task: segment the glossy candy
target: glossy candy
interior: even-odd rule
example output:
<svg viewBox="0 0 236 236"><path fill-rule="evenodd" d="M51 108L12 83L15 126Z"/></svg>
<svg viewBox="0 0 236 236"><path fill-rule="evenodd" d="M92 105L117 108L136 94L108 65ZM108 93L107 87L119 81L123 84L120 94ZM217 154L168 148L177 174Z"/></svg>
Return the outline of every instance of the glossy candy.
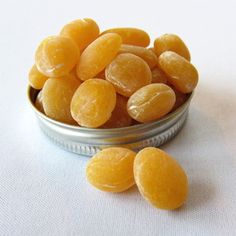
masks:
<svg viewBox="0 0 236 236"><path fill-rule="evenodd" d="M127 109L130 116L134 119L140 122L148 122L156 120L162 117L171 111L175 103L175 94L173 90L168 86L164 84L160 83L154 83L143 87L134 93L129 99L127 105Z"/></svg>
<svg viewBox="0 0 236 236"><path fill-rule="evenodd" d="M165 51L167 52L162 53L159 58L159 65L160 67L165 73L168 77L168 82L173 85L176 89L183 93L188 93L192 92L197 85L198 81L198 73L195 67L187 60L183 57L174 52L169 51Z"/></svg>
<svg viewBox="0 0 236 236"><path fill-rule="evenodd" d="M63 77L57 78L49 78L46 82L42 90L42 94L43 106L45 113L47 116L56 120L59 121L69 124L76 124L76 123L73 119L70 113L70 103L73 95L77 88L80 84L78 80L74 79L74 77L68 75Z"/></svg>
<svg viewBox="0 0 236 236"><path fill-rule="evenodd" d="M124 53L118 55L107 67L105 72L106 74L106 79L113 84L117 92L118 93L124 96L128 97L130 96L136 91L140 88L146 85L151 83L151 72L149 67L145 61L141 58L133 54L128 53Z"/></svg>
<svg viewBox="0 0 236 236"><path fill-rule="evenodd" d="M80 53L78 48L74 41L69 38L61 36L51 36L42 41L36 51L35 56L35 61L37 68L40 72L46 76L51 77L59 77L67 75L77 63L79 59Z"/></svg>
<svg viewBox="0 0 236 236"><path fill-rule="evenodd" d="M109 29L103 32L103 34L106 33L116 33L120 35L122 39L122 43L125 44L135 45L137 46L146 47L148 46L150 42L150 38L148 34L144 31L140 29L134 28L111 28L113 29Z"/></svg>
<svg viewBox="0 0 236 236"><path fill-rule="evenodd" d="M84 81L93 78L98 74L111 62L118 52L120 48L121 44L121 37L117 34L112 33L108 33L101 36L94 41L85 49L81 55L80 61L78 65L77 66L77 74L80 79Z"/></svg>
<svg viewBox="0 0 236 236"><path fill-rule="evenodd" d="M134 171L135 181L137 185L140 192L145 199L154 206L161 209L171 210L180 207L185 201L187 197L188 189L188 182L187 177L184 171L177 161L175 160L169 155L163 151L157 148L152 147L148 147L140 151L136 156L134 163Z"/></svg>
<svg viewBox="0 0 236 236"><path fill-rule="evenodd" d="M86 127L94 128L98 127L102 125L109 120L114 109L116 104L116 93L114 88L110 82L100 79L90 79L82 83L79 88L75 92L71 102L71 113L73 118L77 121L79 125Z"/></svg>
<svg viewBox="0 0 236 236"><path fill-rule="evenodd" d="M91 158L87 166L86 171L87 181L88 179L89 183L100 190L110 192L120 192L124 191L134 185L133 164L136 153L128 149L119 147L108 148L104 149Z"/></svg>
<svg viewBox="0 0 236 236"><path fill-rule="evenodd" d="M159 57L163 52L167 51L171 51L175 52L189 61L190 61L190 55L189 51L187 47L180 37L176 35L172 34L165 34L161 36L154 41L154 48L155 52Z"/></svg>
<svg viewBox="0 0 236 236"><path fill-rule="evenodd" d="M60 35L73 39L75 43L76 43L80 50L81 51L82 51L93 41L99 36L99 28L97 24L94 20L87 18L83 19L79 19L71 22L65 25L62 29L60 33Z"/></svg>

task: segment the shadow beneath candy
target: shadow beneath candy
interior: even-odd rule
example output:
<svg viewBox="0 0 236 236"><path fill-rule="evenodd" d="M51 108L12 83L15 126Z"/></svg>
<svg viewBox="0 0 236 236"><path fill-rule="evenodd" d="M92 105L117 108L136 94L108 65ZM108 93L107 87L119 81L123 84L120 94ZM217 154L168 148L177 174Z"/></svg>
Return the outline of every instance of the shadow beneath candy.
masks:
<svg viewBox="0 0 236 236"><path fill-rule="evenodd" d="M204 182L203 178L201 181L195 182L190 183L189 188L189 192L188 199L185 205L185 209L190 210L194 210L197 208L203 207L204 205L208 204L208 202L212 201L216 193L214 186L210 183Z"/></svg>
<svg viewBox="0 0 236 236"><path fill-rule="evenodd" d="M108 192L99 190L89 185L88 186L89 191L95 191L97 193L108 196L109 197L123 197L121 198L129 197L131 196L140 194L138 189L136 185L136 184L134 185L128 189L122 192Z"/></svg>
<svg viewBox="0 0 236 236"><path fill-rule="evenodd" d="M139 194L139 191L136 185L136 184L127 190L123 192L116 193L116 194L124 196L126 195L130 195Z"/></svg>
<svg viewBox="0 0 236 236"><path fill-rule="evenodd" d="M204 182L204 180L200 180L202 181L191 181L193 182L189 184L189 191L187 201L179 208L175 210L168 212L171 214L177 214L181 213L181 215L184 211L188 211L193 212L198 209L203 207L207 206L209 202L213 201L214 197L216 193L214 186L212 184Z"/></svg>

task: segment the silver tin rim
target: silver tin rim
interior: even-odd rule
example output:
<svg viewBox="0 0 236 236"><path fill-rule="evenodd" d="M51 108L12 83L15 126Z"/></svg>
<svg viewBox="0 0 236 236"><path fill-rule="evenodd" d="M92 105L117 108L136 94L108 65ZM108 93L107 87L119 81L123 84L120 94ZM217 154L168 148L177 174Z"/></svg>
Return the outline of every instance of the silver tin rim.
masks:
<svg viewBox="0 0 236 236"><path fill-rule="evenodd" d="M104 148L111 146L122 146L130 148L136 151L148 146L159 146L167 142L177 134L185 123L188 113L190 102L193 96L193 92L189 96L185 103L178 108L161 119L157 121L145 124L139 124L123 128L103 129L97 129L87 128L65 124L52 119L43 114L36 108L34 104L38 91L29 86L28 89L28 99L35 113L41 128L46 135L55 143L64 149L81 155L88 156L94 155L95 153Z"/></svg>

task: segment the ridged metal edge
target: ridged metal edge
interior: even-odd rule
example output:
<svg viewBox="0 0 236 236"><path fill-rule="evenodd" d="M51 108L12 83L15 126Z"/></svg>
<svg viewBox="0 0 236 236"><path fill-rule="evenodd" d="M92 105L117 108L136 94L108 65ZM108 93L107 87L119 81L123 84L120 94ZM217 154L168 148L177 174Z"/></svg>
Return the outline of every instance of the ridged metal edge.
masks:
<svg viewBox="0 0 236 236"><path fill-rule="evenodd" d="M121 146L126 147L132 148L132 149L137 151L145 147L149 146L153 146L157 147L165 143L171 139L180 131L184 124L187 118L188 114L188 108L182 115L180 119L173 125L169 128L161 133L140 141L133 143L121 145ZM109 147L109 145L104 146L94 145L85 145L73 142L64 140L57 136L56 136L47 131L49 130L46 128L39 122L41 128L44 133L57 145L63 149L83 156L91 156L95 154L99 151L104 148Z"/></svg>

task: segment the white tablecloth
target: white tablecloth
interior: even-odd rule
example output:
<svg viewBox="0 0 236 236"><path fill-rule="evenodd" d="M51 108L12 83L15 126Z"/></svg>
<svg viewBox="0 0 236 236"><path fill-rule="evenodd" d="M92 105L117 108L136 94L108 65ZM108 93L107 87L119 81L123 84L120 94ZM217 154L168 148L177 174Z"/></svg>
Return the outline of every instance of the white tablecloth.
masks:
<svg viewBox="0 0 236 236"><path fill-rule="evenodd" d="M0 11L0 155L0 235L81 235L141 235L236 235L236 63L236 19L235 15L236 5L235 1L106 1L45 1L10 0L1 2ZM191 105L190 113L187 123L175 139L162 147L166 151L175 157L182 165L188 174L190 186L190 192L188 200L184 207L176 211L163 211L154 208L144 201L135 187L126 192L118 194L103 193L90 186L85 180L85 167L88 159L62 150L50 142L40 130L26 98L27 74L33 62L34 49L45 36L56 34L66 22L83 17L95 18L103 29L116 26L128 26L144 28L153 38L167 32L179 34L190 48L193 62L199 70L200 82Z"/></svg>

